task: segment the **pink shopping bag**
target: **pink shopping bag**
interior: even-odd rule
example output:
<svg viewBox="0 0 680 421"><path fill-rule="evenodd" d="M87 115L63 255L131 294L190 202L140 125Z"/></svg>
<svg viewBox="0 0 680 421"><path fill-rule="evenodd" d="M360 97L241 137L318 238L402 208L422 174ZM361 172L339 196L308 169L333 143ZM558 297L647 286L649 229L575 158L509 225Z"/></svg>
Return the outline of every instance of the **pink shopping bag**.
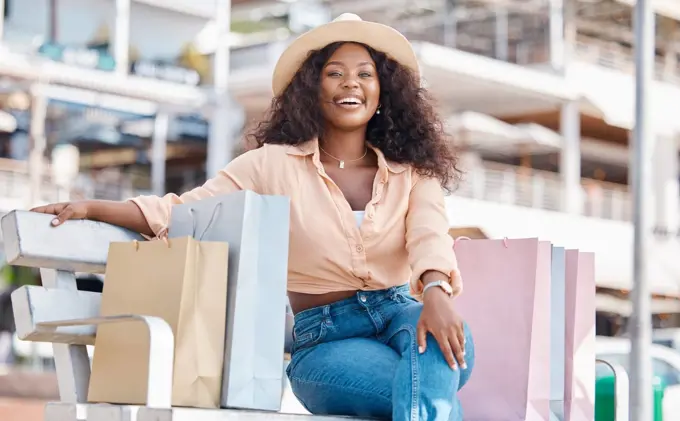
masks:
<svg viewBox="0 0 680 421"><path fill-rule="evenodd" d="M551 244L537 239L514 239L510 240L482 240L456 241L455 249L464 285L462 294L456 301L456 306L469 325L475 342L475 365L470 380L459 392L465 421L548 421L550 414L550 306Z"/></svg>
<svg viewBox="0 0 680 421"><path fill-rule="evenodd" d="M594 417L596 356L595 349L595 311L596 289L594 271L594 254L582 252L575 250L566 250L566 312L565 365L565 421L593 421Z"/></svg>

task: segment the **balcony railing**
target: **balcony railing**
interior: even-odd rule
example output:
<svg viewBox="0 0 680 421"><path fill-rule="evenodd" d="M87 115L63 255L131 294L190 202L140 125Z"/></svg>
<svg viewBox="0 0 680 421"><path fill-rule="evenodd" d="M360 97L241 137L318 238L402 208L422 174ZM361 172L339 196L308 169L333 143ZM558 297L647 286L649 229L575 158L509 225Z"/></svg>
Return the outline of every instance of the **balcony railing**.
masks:
<svg viewBox="0 0 680 421"><path fill-rule="evenodd" d="M635 66L633 54L633 50L614 42L609 42L596 38L580 35L575 47L575 52L577 59L604 67L627 73L634 74L635 70ZM654 66L656 79L676 84L680 84L680 69L677 65L669 66L662 58L656 57Z"/></svg>
<svg viewBox="0 0 680 421"><path fill-rule="evenodd" d="M42 203L50 203L65 200L94 199L111 200L122 200L140 194L144 194L148 192L140 191L132 187L130 180L125 177L119 182L107 181L98 181L87 175L80 176L70 191L64 189L56 185L51 179L48 168L42 179L40 187L40 196L35 203L31 203L31 180L26 162L0 158L0 208L23 208L38 205Z"/></svg>
<svg viewBox="0 0 680 421"><path fill-rule="evenodd" d="M464 179L454 194L458 196L511 205L555 211L563 211L567 208L564 203L564 189L559 175L555 173L489 162L485 162L483 165L467 170ZM63 200L93 199L122 200L140 194L151 194L134 188L130 180L124 177L119 182L96 180L86 175L81 175L70 192L66 192L51 182L50 177L46 175L43 179L39 201L45 203ZM584 179L581 188L582 206L579 207L583 215L599 218L626 221L631 221L631 198L626 188L619 185ZM0 159L0 206L20 207L35 206L39 203L29 203L30 197L31 182L25 162L4 159Z"/></svg>
<svg viewBox="0 0 680 421"><path fill-rule="evenodd" d="M555 211L564 211L566 207L564 200L564 189L559 175L551 172L535 170L500 164L486 162L483 166L468 170L463 181L455 194L459 196L511 205ZM614 184L598 182L594 180L584 179L581 186L582 205L578 207L583 215L599 218L626 221L631 221L631 199L629 193L624 187Z"/></svg>

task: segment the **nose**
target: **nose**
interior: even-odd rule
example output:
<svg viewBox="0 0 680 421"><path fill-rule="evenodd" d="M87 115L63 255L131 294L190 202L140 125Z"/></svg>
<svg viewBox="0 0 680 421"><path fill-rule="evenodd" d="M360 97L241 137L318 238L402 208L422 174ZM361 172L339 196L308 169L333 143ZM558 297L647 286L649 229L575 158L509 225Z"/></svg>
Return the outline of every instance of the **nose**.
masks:
<svg viewBox="0 0 680 421"><path fill-rule="evenodd" d="M359 85L355 78L351 77L347 77L344 82L343 87L348 89L357 88L359 87Z"/></svg>

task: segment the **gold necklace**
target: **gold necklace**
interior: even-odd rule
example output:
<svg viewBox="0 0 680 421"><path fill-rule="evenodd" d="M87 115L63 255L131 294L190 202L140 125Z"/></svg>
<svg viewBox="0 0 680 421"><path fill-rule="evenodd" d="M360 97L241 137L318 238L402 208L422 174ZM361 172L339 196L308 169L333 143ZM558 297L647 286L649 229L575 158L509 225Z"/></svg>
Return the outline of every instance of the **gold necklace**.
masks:
<svg viewBox="0 0 680 421"><path fill-rule="evenodd" d="M339 162L339 168L344 170L345 162L353 162L358 161L364 158L367 154L368 149L366 147L364 154L360 157L359 158L347 161L347 160L340 159L332 155L326 151L320 146L319 145L320 150L326 154L328 156L333 159L334 159Z"/></svg>

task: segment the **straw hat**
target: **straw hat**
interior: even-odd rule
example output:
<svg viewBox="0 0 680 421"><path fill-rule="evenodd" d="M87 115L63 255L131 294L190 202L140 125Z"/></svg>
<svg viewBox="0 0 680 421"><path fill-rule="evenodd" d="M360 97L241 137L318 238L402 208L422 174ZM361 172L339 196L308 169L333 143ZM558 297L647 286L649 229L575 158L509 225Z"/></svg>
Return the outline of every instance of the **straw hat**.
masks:
<svg viewBox="0 0 680 421"><path fill-rule="evenodd" d="M331 22L315 28L305 33L293 41L281 55L274 69L272 84L274 95L279 96L286 88L308 56L310 51L321 49L334 42L351 42L362 43L386 54L391 58L412 70L417 78L420 79L419 68L417 57L409 41L398 31L386 25L362 20L358 15L350 13L344 13Z"/></svg>

